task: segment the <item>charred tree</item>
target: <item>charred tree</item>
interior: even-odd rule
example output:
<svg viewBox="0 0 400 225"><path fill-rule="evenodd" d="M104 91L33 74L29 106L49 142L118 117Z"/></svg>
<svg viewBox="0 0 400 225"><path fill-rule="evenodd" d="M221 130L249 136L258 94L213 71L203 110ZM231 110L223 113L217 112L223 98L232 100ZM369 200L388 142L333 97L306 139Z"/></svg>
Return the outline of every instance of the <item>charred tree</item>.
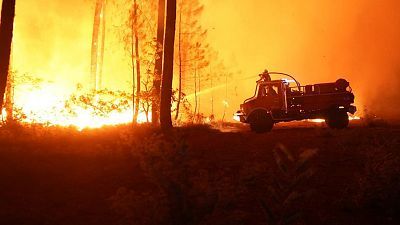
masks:
<svg viewBox="0 0 400 225"><path fill-rule="evenodd" d="M179 23L178 46L179 56L178 54L179 64L179 78L178 91L177 106L176 111L175 120L178 120L179 116L181 99L182 97L182 68L183 64L182 59L183 59L182 54L182 10L180 10L179 17Z"/></svg>
<svg viewBox="0 0 400 225"><path fill-rule="evenodd" d="M96 90L97 88L96 82L97 78L97 70L98 64L97 60L98 54L98 44L100 25L100 16L102 8L102 1L104 0L97 0L96 2L94 19L93 28L92 38L91 55L91 82L93 86L93 89Z"/></svg>
<svg viewBox="0 0 400 225"><path fill-rule="evenodd" d="M211 117L214 117L214 92L213 88L214 90L213 81L213 77L211 73L211 68L210 70L210 80L211 96Z"/></svg>
<svg viewBox="0 0 400 225"><path fill-rule="evenodd" d="M130 36L131 40L131 56L132 74L132 101L133 121L131 122L136 123L137 121L136 108L139 106L137 105L135 100L137 96L135 97L136 94L135 93L136 88L135 81L135 57L134 59L135 51L135 30L134 23L130 23L131 32Z"/></svg>
<svg viewBox="0 0 400 225"><path fill-rule="evenodd" d="M105 0L97 0L96 2L94 19L93 28L92 38L91 59L91 80L94 90L98 90L100 88L104 55L105 30ZM100 31L102 32L101 39L100 38ZM100 41L100 46L98 45Z"/></svg>
<svg viewBox="0 0 400 225"><path fill-rule="evenodd" d="M13 36L13 32L15 12L15 6L16 0L3 0L2 5L1 15L0 36L0 114L1 114L4 101L4 95L6 90L7 82L7 78L9 73L10 59L11 47Z"/></svg>
<svg viewBox="0 0 400 225"><path fill-rule="evenodd" d="M14 75L12 71L11 64L10 67L8 75L6 88L5 99L4 107L7 115L6 119L8 122L13 120L13 116L14 100Z"/></svg>
<svg viewBox="0 0 400 225"><path fill-rule="evenodd" d="M195 103L194 112L193 116L194 115L192 123L193 122L196 120L197 116L198 105L198 101L197 88L198 90L197 83L197 74L198 70L197 69L197 64L194 69L194 91Z"/></svg>
<svg viewBox="0 0 400 225"><path fill-rule="evenodd" d="M139 47L138 26L138 5L136 0L134 0L133 7L133 22L134 32L133 32L135 47L135 51L134 55L136 66L136 96L135 107L134 118L134 122L137 122L137 120L139 112L140 101L141 85L141 69L140 58Z"/></svg>
<svg viewBox="0 0 400 225"><path fill-rule="evenodd" d="M174 57L175 27L176 29L176 0L167 0L166 19L165 39L164 54L164 64L161 89L160 114L160 119L161 129L166 130L172 128L171 108L172 86L173 77Z"/></svg>
<svg viewBox="0 0 400 225"><path fill-rule="evenodd" d="M9 122L13 120L14 97L14 74L12 71L12 58L13 52L12 47L11 45L10 59L9 72L8 72L6 88L5 93L5 97L4 108L7 116L6 117L6 121Z"/></svg>
<svg viewBox="0 0 400 225"><path fill-rule="evenodd" d="M98 71L97 78L97 88L100 89L102 88L103 74L103 67L104 57L105 45L106 21L106 2L107 1L103 0L103 4L101 18L101 45L99 55Z"/></svg>
<svg viewBox="0 0 400 225"><path fill-rule="evenodd" d="M153 89L154 93L152 105L152 120L153 124L159 124L159 114L161 87L161 74L163 74L163 62L164 44L165 22L165 0L159 0L158 7L158 11L157 34L157 52L156 56L154 74Z"/></svg>

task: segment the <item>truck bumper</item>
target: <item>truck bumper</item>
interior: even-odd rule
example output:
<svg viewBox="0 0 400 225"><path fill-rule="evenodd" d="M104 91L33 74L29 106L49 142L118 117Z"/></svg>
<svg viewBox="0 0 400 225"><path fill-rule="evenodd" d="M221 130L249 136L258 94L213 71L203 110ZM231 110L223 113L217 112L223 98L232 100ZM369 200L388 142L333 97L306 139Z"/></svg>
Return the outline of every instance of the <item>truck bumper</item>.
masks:
<svg viewBox="0 0 400 225"><path fill-rule="evenodd" d="M234 115L234 120L235 120L239 122L246 123L246 118L244 113L240 111L237 111Z"/></svg>

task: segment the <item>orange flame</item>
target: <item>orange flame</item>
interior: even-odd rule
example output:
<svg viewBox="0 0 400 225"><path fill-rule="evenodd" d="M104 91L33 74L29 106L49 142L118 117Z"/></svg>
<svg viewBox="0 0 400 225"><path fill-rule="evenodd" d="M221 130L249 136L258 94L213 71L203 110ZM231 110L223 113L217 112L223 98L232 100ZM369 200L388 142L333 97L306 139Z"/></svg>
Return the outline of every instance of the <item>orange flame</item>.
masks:
<svg viewBox="0 0 400 225"><path fill-rule="evenodd" d="M39 89L18 92L15 98L15 108L20 110L14 113L20 114L20 122L25 123L33 123L42 124L46 126L70 126L75 127L79 130L82 130L86 128L100 128L109 125L126 124L132 122L133 114L132 108L121 110L115 110L102 114L98 113L96 110L78 105L72 105L66 108L66 102L68 98L68 95L57 93L57 87L51 86L44 86ZM137 123L143 123L147 122L146 114L143 112L139 112ZM4 119L6 115L4 108L2 114ZM151 113L149 113L149 120L151 120Z"/></svg>

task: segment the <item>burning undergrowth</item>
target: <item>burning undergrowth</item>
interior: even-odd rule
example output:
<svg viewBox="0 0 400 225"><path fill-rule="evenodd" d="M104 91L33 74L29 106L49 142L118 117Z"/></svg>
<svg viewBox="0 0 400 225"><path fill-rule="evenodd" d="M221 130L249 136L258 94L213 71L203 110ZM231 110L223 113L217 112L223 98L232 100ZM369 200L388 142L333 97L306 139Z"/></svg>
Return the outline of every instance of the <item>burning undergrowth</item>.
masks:
<svg viewBox="0 0 400 225"><path fill-rule="evenodd" d="M98 128L109 125L128 124L134 121L137 123L147 123L151 121L152 115L153 90L150 86L150 80L148 79L143 81L144 89L133 96L132 92L121 90L99 89L101 90L89 90L81 84L77 84L74 91L66 91L67 87L50 81L47 81L27 75L20 75L14 72L14 90L7 92L12 94L8 103L7 100L2 113L2 122L12 121L24 124L36 124L46 126L53 126L74 127L80 130L87 128ZM180 124L189 121L197 123L201 120L202 122L206 121L205 116L200 114L196 116L191 112L191 105L187 99L186 94L182 92L180 102L182 108L180 115L175 122ZM174 90L172 98L172 114L176 112L178 90ZM138 115L134 117L135 109L132 103L134 98L141 99L135 105L138 109Z"/></svg>
<svg viewBox="0 0 400 225"><path fill-rule="evenodd" d="M75 91L71 94L66 94L58 92L59 87L51 83L42 83L38 84L32 83L28 85L15 86L15 102L7 107L12 107L9 111L6 106L3 112L3 118L7 117L7 112L12 112L12 119L18 122L40 124L47 126L72 126L79 129L88 128L96 128L108 125L131 123L133 119L132 94L124 91L115 91L106 89L98 90L87 90L78 85ZM137 120L139 123L149 121L150 115L140 112Z"/></svg>

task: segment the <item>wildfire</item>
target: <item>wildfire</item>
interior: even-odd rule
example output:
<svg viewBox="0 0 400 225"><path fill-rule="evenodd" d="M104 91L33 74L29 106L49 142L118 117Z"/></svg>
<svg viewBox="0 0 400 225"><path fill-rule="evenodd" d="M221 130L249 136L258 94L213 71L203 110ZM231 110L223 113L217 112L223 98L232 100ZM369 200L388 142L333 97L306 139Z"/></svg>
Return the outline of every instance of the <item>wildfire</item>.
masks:
<svg viewBox="0 0 400 225"><path fill-rule="evenodd" d="M90 105L93 107L85 107L85 105L79 104L68 103L68 95L57 93L56 87L48 86L35 90L21 91L15 96L14 117L23 123L31 123L42 124L46 126L72 126L80 130L87 128L99 128L104 126L131 123L133 118L133 111L131 105L126 103L124 105L118 102L115 102L115 109L109 110L105 110L106 106L100 104L94 105ZM151 119L151 115L147 118L145 112L139 112L137 120L138 123L144 123ZM97 95L95 95L95 101L99 102L101 98ZM6 113L5 108L1 114L5 119Z"/></svg>

